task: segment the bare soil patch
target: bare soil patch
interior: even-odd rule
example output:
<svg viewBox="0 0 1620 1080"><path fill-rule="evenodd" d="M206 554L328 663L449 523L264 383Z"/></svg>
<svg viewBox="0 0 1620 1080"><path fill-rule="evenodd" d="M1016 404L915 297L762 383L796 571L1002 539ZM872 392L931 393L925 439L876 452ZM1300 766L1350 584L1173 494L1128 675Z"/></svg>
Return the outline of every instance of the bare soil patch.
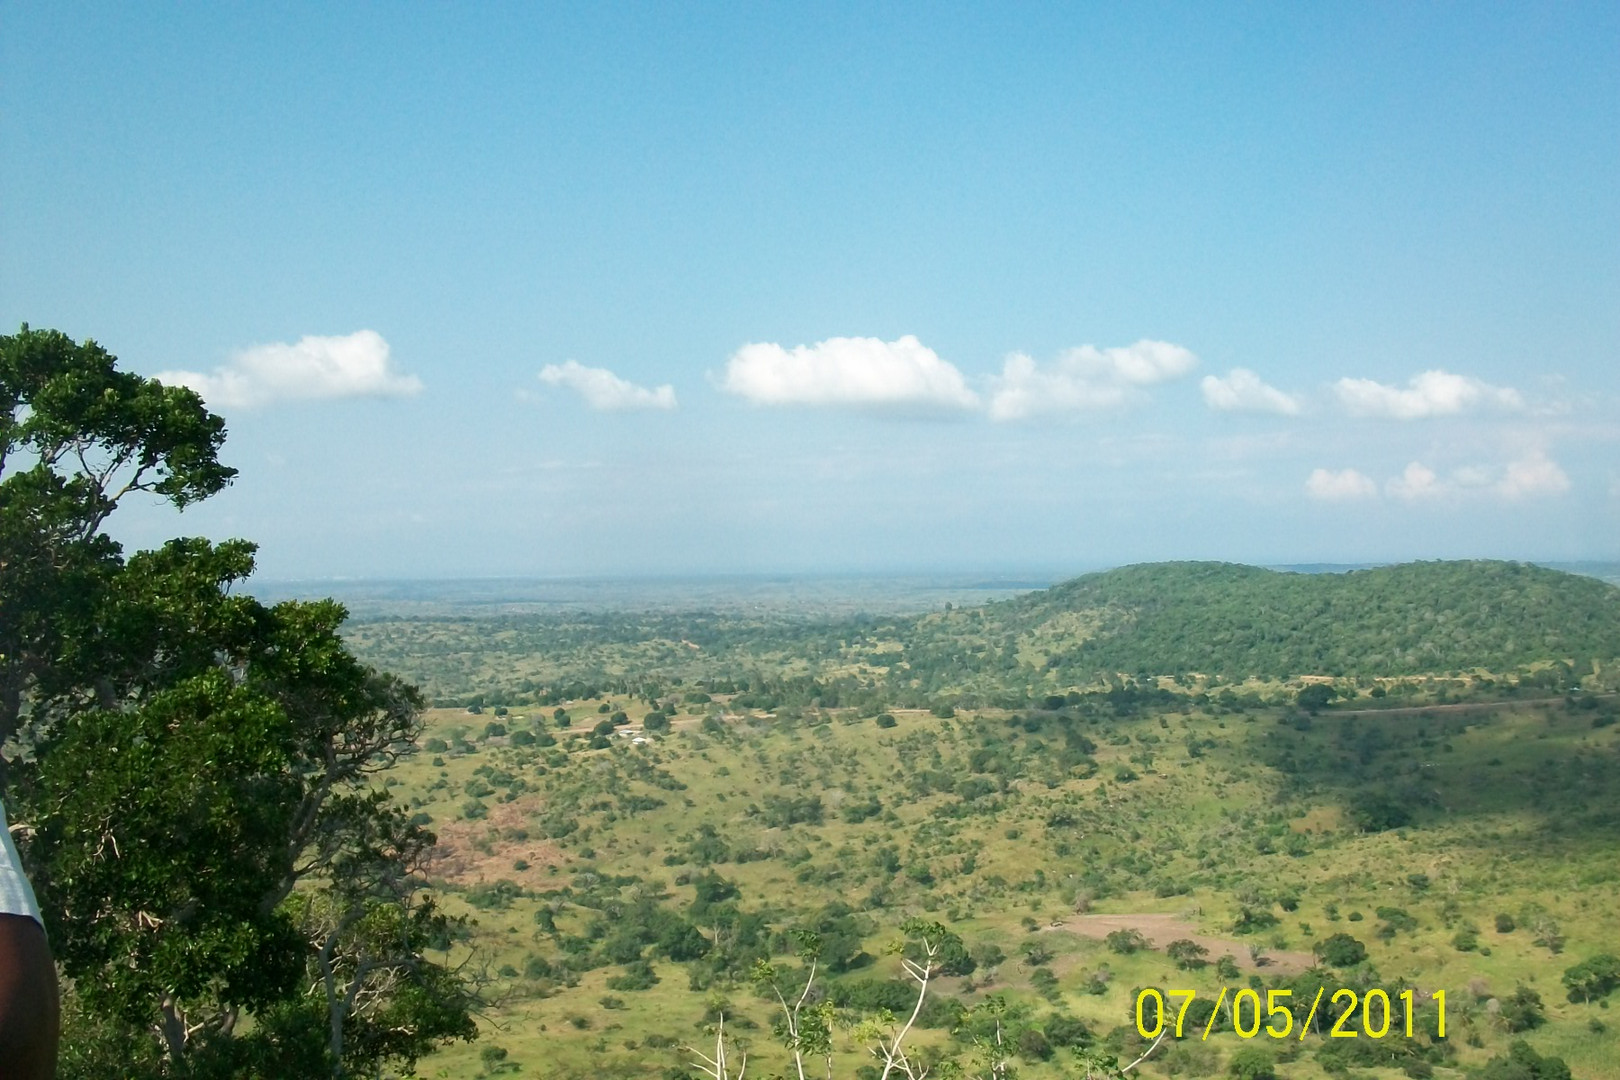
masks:
<svg viewBox="0 0 1620 1080"><path fill-rule="evenodd" d="M1214 937L1200 932L1195 925L1173 914L1132 913L1128 914L1089 914L1073 916L1049 928L1069 931L1089 938L1100 939L1117 930L1134 930L1146 938L1155 949L1162 949L1172 941L1188 939L1209 950L1208 959L1212 962L1224 954L1231 954L1241 971L1296 974L1313 966L1315 960L1310 954L1296 951L1266 950L1259 965L1250 958L1249 943Z"/></svg>
<svg viewBox="0 0 1620 1080"><path fill-rule="evenodd" d="M492 832L523 827L540 808L540 799L530 797L493 805L484 820L460 820L433 824L438 838L428 869L432 876L463 888L504 878L535 891L555 889L563 883L560 878L549 873L549 867L566 863L566 857L556 845L538 837L517 841L493 836L487 853L478 844ZM514 870L514 863L521 860L528 862L528 870Z"/></svg>

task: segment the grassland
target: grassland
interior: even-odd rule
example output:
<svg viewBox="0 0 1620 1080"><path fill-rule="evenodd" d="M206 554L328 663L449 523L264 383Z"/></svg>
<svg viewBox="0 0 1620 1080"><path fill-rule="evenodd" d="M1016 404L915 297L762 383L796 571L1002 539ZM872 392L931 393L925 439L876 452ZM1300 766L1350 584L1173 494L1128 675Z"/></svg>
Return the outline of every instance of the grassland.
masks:
<svg viewBox="0 0 1620 1080"><path fill-rule="evenodd" d="M801 974L795 931L820 934L818 989L844 1023L907 1004L893 945L906 918L937 919L956 935L950 972L933 984L916 1043L937 1060L970 1060L999 1000L1004 1042L1023 1077L1073 1076L1076 1048L1133 1058L1144 1047L1131 1011L1140 987L1197 990L1199 1019L1224 989L1293 990L1299 1029L1317 987L1416 992L1416 1039L1241 1040L1224 1012L1210 1034L1164 1045L1143 1068L1162 1076L1461 1078L1523 1038L1588 1080L1620 1080L1620 1043L1605 996L1570 1001L1562 975L1589 957L1620 952L1620 588L1519 563L1434 563L1314 576L1205 563L1126 568L990 604L862 614L834 603L815 613L746 605L382 616L355 622L349 638L362 658L419 682L435 700L418 753L386 781L441 837L432 877L444 907L471 920L450 951L488 976L483 1038L424 1062L427 1075L696 1076L686 1044L711 1047L719 1016L759 1076L787 1070L772 989L749 976L765 960L785 992ZM854 1030L836 1036L838 1076L872 1064ZM1433 991L1445 991L1448 1037L1421 1037L1435 1021Z"/></svg>
<svg viewBox="0 0 1620 1080"><path fill-rule="evenodd" d="M646 733L647 699L622 695L562 702L568 727L557 727L556 706L516 708L500 718L444 708L429 714L423 753L393 771L394 793L431 818L444 854L433 872L444 906L477 922L452 949L490 973L483 1039L422 1063L425 1075L684 1076L687 1044L706 1045L717 1013L752 1051L750 1076L788 1066L771 1030L773 1006L746 977L751 959L768 954L791 969L789 928L818 927L843 960L824 983L835 1000L871 1000L874 980L894 979L898 960L885 949L908 914L944 921L980 961L971 973L939 980L937 997L970 1006L998 993L1010 1003L1006 1037L1027 1042L1021 1076L1065 1076L1066 1049L1042 1061L1040 1049L1074 1033L1053 1017L1080 1020L1089 1042L1127 1054L1141 1042L1128 1021L1136 987L1191 988L1213 1001L1221 985L1399 987L1447 991L1449 1036L1428 1065L1412 1063L1423 1040L1361 1041L1346 1061L1343 1041L1242 1042L1228 1030L1163 1048L1147 1068L1161 1075L1212 1075L1228 1068L1241 1047L1265 1044L1285 1077L1459 1075L1522 1036L1590 1080L1620 1077L1620 1038L1605 1004L1566 1001L1561 972L1620 938L1620 730L1612 701L1589 697L1458 713L1310 716L1286 705L1221 704L1194 685L1166 701L1159 694L1093 694L1051 710L891 711L893 727L866 708L747 709L731 695L687 692L665 734ZM1238 974L1180 970L1159 946L1121 954L1088 932L1079 913L1111 915L1151 933L1157 914L1232 957ZM634 942L618 931L651 913L698 929L706 955ZM1364 963L1297 974L1298 959L1337 932L1365 944ZM946 1055L968 1049L949 1029L972 1024L941 1010L918 1040ZM1546 1020L1520 1034L1512 997L1521 986L1539 993ZM591 727L622 710L628 735L591 739ZM865 1062L847 1036L839 1037L841 1075ZM539 732L557 745L513 745L514 734Z"/></svg>

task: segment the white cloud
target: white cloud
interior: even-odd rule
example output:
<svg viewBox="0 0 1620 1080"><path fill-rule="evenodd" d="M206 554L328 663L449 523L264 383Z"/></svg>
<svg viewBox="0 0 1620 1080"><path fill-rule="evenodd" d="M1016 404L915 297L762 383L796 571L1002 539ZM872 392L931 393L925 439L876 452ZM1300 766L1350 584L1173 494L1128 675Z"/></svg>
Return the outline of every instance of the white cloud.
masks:
<svg viewBox="0 0 1620 1080"><path fill-rule="evenodd" d="M1353 416L1410 420L1457 414L1485 406L1507 411L1522 411L1526 404L1516 389L1494 386L1474 378L1432 369L1415 376L1404 389L1379 383L1373 380L1342 378L1333 387L1342 406Z"/></svg>
<svg viewBox="0 0 1620 1080"><path fill-rule="evenodd" d="M1223 378L1212 375L1206 376L1201 380L1201 388L1205 402L1211 408L1223 411L1265 412L1291 416L1300 413L1300 403L1297 398L1265 383L1253 371L1243 368L1234 368Z"/></svg>
<svg viewBox="0 0 1620 1080"><path fill-rule="evenodd" d="M1475 494L1492 494L1509 501L1538 496L1562 494L1570 489L1571 483L1563 469L1538 449L1501 466L1471 465L1455 468L1445 477L1419 462L1410 462L1400 476L1391 478L1384 487L1389 495L1411 502Z"/></svg>
<svg viewBox="0 0 1620 1080"><path fill-rule="evenodd" d="M948 409L977 408L979 397L969 389L959 370L908 334L890 343L874 338L831 338L810 346L797 346L789 350L775 343L749 343L730 356L720 388L760 405L836 405L866 407L918 407Z"/></svg>
<svg viewBox="0 0 1620 1080"><path fill-rule="evenodd" d="M1143 340L1127 347L1100 349L1091 345L1065 350L1049 368L1042 370L1032 358L1019 352L1006 357L1001 375L992 380L994 388L989 414L995 420L1014 420L1042 413L1115 408L1129 402L1139 388L1179 378L1197 366L1197 357L1184 347L1165 342Z"/></svg>
<svg viewBox="0 0 1620 1080"><path fill-rule="evenodd" d="M1561 494L1569 490L1571 483L1567 475L1558 464L1539 451L1534 451L1520 459L1509 463L1494 489L1504 498L1517 499L1529 496Z"/></svg>
<svg viewBox="0 0 1620 1080"><path fill-rule="evenodd" d="M1324 501L1345 501L1377 497L1377 484L1370 478L1352 467L1337 472L1317 467L1308 478L1305 485L1309 497Z"/></svg>
<svg viewBox="0 0 1620 1080"><path fill-rule="evenodd" d="M573 359L561 365L546 365L537 377L548 385L568 387L578 393L593 410L614 411L634 409L673 409L678 406L673 386L663 385L652 390L627 381L607 369L586 367Z"/></svg>
<svg viewBox="0 0 1620 1080"><path fill-rule="evenodd" d="M1393 496L1408 501L1416 501L1427 498L1433 498L1447 493L1450 485L1443 484L1433 470L1419 462L1414 461L1408 464L1399 477L1393 478L1386 482L1386 490Z"/></svg>
<svg viewBox="0 0 1620 1080"><path fill-rule="evenodd" d="M155 376L161 382L187 386L200 394L211 406L252 408L288 401L358 397L402 397L420 393L423 384L415 375L403 375L391 369L389 344L377 333L368 329L344 336L306 336L292 344L276 343L251 347L235 354L229 363L208 374L186 371L166 371Z"/></svg>

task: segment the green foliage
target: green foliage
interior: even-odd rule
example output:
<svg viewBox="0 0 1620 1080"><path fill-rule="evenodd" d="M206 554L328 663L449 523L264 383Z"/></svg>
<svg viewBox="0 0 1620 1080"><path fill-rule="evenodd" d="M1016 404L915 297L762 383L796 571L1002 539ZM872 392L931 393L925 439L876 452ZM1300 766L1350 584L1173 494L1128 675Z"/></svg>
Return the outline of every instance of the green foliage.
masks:
<svg viewBox="0 0 1620 1080"><path fill-rule="evenodd" d="M252 544L183 539L126 558L101 527L126 495L145 491L182 506L220 490L235 473L216 461L224 426L192 392L115 371L114 358L93 344L26 329L0 343L0 744L19 736L27 752L7 762L19 811L33 826L23 848L60 967L69 978L70 1063L83 1074L316 1075L406 1067L442 1041L474 1037L467 992L459 977L422 955L453 926L426 897L418 868L434 838L371 777L416 746L422 701L415 690L356 661L337 632L346 615L335 602L265 604L231 591L253 572Z"/></svg>
<svg viewBox="0 0 1620 1080"><path fill-rule="evenodd" d="M1600 582L1516 562L1416 563L1336 574L1289 574L1221 563L1173 563L1132 566L1083 577L1033 596L992 606L996 616L1015 626L1036 627L1067 613L1088 613L1099 623L1097 633L1076 645L1054 649L1059 670L1098 671L1206 672L1233 678L1260 676L1283 678L1302 672L1338 675L1399 675L1478 668L1512 669L1554 657L1620 657L1620 590Z"/></svg>
<svg viewBox="0 0 1620 1080"><path fill-rule="evenodd" d="M1501 1001L1499 1017L1504 1027L1511 1032L1522 1032L1540 1027L1546 1020L1544 1007L1539 993L1530 987L1519 985L1513 993Z"/></svg>
<svg viewBox="0 0 1620 1080"><path fill-rule="evenodd" d="M1364 944L1352 936L1344 933L1336 933L1316 943L1313 947L1313 951L1324 963L1337 968L1345 968L1354 966L1364 961L1368 955Z"/></svg>
<svg viewBox="0 0 1620 1080"><path fill-rule="evenodd" d="M494 882L478 884L469 889L464 897L467 903L482 910L507 910L514 900L524 896L524 890L518 884L506 879L500 879Z"/></svg>
<svg viewBox="0 0 1620 1080"><path fill-rule="evenodd" d="M1329 684L1313 683L1301 689L1296 695L1296 702L1300 708L1314 712L1326 706L1337 696L1334 687Z"/></svg>
<svg viewBox="0 0 1620 1080"><path fill-rule="evenodd" d="M854 799L847 801L840 807L839 815L842 820L851 824L858 824L879 815L883 809L883 803L874 795L869 795L862 799Z"/></svg>
<svg viewBox="0 0 1620 1080"><path fill-rule="evenodd" d="M1256 1046L1245 1046L1234 1052L1228 1063L1228 1074L1240 1080L1276 1080L1275 1063L1275 1055L1268 1049Z"/></svg>
<svg viewBox="0 0 1620 1080"><path fill-rule="evenodd" d="M1400 933L1411 933L1417 931L1418 921L1403 909L1386 906L1381 906L1376 909L1375 913L1382 923L1377 932L1377 936L1384 940L1391 940Z"/></svg>
<svg viewBox="0 0 1620 1080"><path fill-rule="evenodd" d="M608 978L605 983L609 989L624 991L638 991L650 989L660 981L650 964L644 960L635 960L626 965L622 973Z"/></svg>
<svg viewBox="0 0 1620 1080"><path fill-rule="evenodd" d="M798 796L797 795L766 795L763 800L763 820L767 827L782 828L797 824L821 825L824 817L824 808L820 795Z"/></svg>
<svg viewBox="0 0 1620 1080"><path fill-rule="evenodd" d="M1147 948L1149 943L1145 937L1138 931L1126 929L1110 931L1105 938L1105 943L1109 950L1122 955L1128 955Z"/></svg>
<svg viewBox="0 0 1620 1080"><path fill-rule="evenodd" d="M1170 942L1165 949L1166 955L1182 970L1194 970L1207 966L1208 949L1188 939L1181 939Z"/></svg>
<svg viewBox="0 0 1620 1080"><path fill-rule="evenodd" d="M1412 817L1410 810L1398 800L1388 795L1369 791L1355 797L1349 809L1351 819L1360 830L1368 832L1377 832L1393 830L1410 824Z"/></svg>
<svg viewBox="0 0 1620 1080"><path fill-rule="evenodd" d="M1477 1074L1478 1080L1572 1080L1571 1071L1561 1058L1540 1055L1524 1040L1516 1040L1511 1045L1507 1053L1493 1056Z"/></svg>
<svg viewBox="0 0 1620 1080"><path fill-rule="evenodd" d="M1620 957L1605 953L1596 955L1567 969L1561 977L1571 1002L1588 1002L1602 999L1620 985Z"/></svg>

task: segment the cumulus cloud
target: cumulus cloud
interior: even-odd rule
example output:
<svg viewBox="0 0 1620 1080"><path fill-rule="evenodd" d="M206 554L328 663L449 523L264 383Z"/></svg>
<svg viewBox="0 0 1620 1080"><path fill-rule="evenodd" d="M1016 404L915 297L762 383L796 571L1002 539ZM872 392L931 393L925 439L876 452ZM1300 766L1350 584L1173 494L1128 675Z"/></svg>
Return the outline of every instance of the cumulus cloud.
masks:
<svg viewBox="0 0 1620 1080"><path fill-rule="evenodd" d="M1224 378L1211 375L1203 377L1200 385L1205 402L1211 408L1222 411L1262 412L1293 416L1299 414L1301 406L1298 399L1266 383L1253 371L1243 368L1234 368Z"/></svg>
<svg viewBox="0 0 1620 1080"><path fill-rule="evenodd" d="M161 371L157 381L192 388L215 408L251 408L288 401L307 401L323 398L374 397L408 397L422 392L422 379L394 371L388 355L388 343L373 329L336 337L302 337L292 344L255 345L232 356L230 362L208 374L198 371Z"/></svg>
<svg viewBox="0 0 1620 1080"><path fill-rule="evenodd" d="M1516 389L1494 386L1474 378L1432 369L1417 375L1403 388L1382 384L1370 379L1341 378L1333 387L1341 404L1352 416L1412 420L1457 414L1483 407L1490 407L1505 411L1522 411L1526 404Z"/></svg>
<svg viewBox="0 0 1620 1080"><path fill-rule="evenodd" d="M1398 476L1390 478L1384 485L1385 492L1392 497L1411 502L1451 499L1484 494L1511 501L1539 496L1558 495L1570 490L1571 482L1561 467L1538 449L1500 465L1466 465L1452 470L1444 476L1421 462L1413 461Z"/></svg>
<svg viewBox="0 0 1620 1080"><path fill-rule="evenodd" d="M572 359L561 365L546 365L537 377L548 385L565 387L578 393L592 409L603 411L617 411L635 409L673 409L677 407L676 395L671 384L651 389L629 382L607 369L583 366Z"/></svg>
<svg viewBox="0 0 1620 1080"><path fill-rule="evenodd" d="M789 349L773 343L749 343L730 356L720 388L757 404L968 409L978 406L978 396L969 389L960 371L911 334L888 343L876 338L839 337Z"/></svg>
<svg viewBox="0 0 1620 1080"><path fill-rule="evenodd" d="M1524 457L1509 463L1495 487L1498 494L1511 500L1538 495L1553 495L1565 493L1572 486L1569 478L1559 465L1539 451L1533 451Z"/></svg>
<svg viewBox="0 0 1620 1080"><path fill-rule="evenodd" d="M1197 357L1184 347L1165 342L1142 340L1130 346L1100 349L1090 344L1062 352L1053 364L1044 369L1026 354L1014 353L1006 358L1001 375L994 379L989 414L995 420L1015 420L1042 413L1115 408L1126 403L1144 387L1176 379L1190 372L1198 363Z"/></svg>
<svg viewBox="0 0 1620 1080"><path fill-rule="evenodd" d="M1400 476L1390 479L1386 484L1386 489L1392 496L1408 501L1416 501L1439 496L1446 493L1450 486L1441 483L1435 471L1419 462L1414 461L1407 465Z"/></svg>
<svg viewBox="0 0 1620 1080"><path fill-rule="evenodd" d="M1308 496L1323 501L1346 501L1377 497L1378 492L1377 485L1371 478L1353 468L1334 471L1317 467L1307 479L1305 485Z"/></svg>

